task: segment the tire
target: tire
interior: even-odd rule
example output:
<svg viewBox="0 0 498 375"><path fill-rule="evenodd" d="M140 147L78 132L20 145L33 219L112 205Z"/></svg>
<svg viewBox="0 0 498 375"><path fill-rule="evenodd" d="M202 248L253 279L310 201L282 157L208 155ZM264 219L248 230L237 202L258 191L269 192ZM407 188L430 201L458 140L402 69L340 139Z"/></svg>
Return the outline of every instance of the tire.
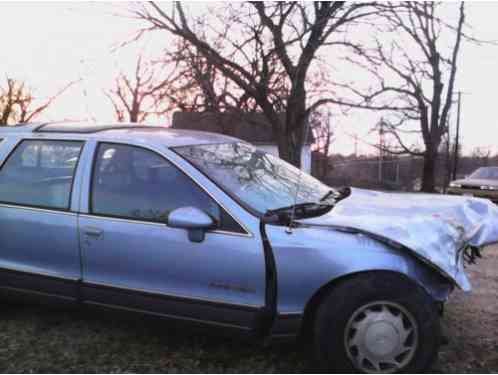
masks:
<svg viewBox="0 0 498 375"><path fill-rule="evenodd" d="M436 305L432 299L422 288L402 275L391 272L379 272L360 274L342 282L331 290L322 301L317 310L314 323L314 338L315 352L320 366L328 371L389 373L396 372L419 373L427 369L436 358L441 338L439 316Z"/></svg>

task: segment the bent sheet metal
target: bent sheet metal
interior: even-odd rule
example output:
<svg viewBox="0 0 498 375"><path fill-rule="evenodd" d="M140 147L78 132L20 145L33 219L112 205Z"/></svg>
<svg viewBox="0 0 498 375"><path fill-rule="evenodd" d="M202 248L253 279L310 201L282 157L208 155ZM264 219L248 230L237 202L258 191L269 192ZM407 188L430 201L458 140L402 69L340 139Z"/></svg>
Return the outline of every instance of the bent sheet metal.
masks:
<svg viewBox="0 0 498 375"><path fill-rule="evenodd" d="M464 290L470 290L470 283L463 269L463 251L468 246L481 247L498 242L498 207L491 202L483 199L433 194L423 194L385 193L353 188L349 197L337 203L333 210L324 216L299 221L303 224L353 229L402 249L408 250L423 261L434 266Z"/></svg>

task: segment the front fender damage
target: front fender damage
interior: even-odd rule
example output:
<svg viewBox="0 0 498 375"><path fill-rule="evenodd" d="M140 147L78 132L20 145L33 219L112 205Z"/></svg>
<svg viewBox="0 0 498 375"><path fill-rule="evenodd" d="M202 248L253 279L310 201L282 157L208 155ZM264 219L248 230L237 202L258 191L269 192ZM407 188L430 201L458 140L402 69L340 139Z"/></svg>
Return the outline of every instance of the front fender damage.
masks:
<svg viewBox="0 0 498 375"><path fill-rule="evenodd" d="M456 286L465 291L471 291L470 281L464 271L464 259L470 259L471 256L474 262L475 255L470 255L470 250L472 250L472 254L481 254L478 248L466 246L457 252L455 261L459 270L461 271L451 274L446 271L418 253L389 238L367 231L355 228L333 225L321 226L323 225L311 225L314 227L324 227L324 228L354 235L360 234L380 243L400 253L408 253L420 262L430 269L434 270L451 284ZM431 288L428 291L435 299L440 300L442 295L448 295L450 291L446 292L446 288L441 289L429 287L434 283L427 283L424 287ZM301 224L304 228L308 225Z"/></svg>
<svg viewBox="0 0 498 375"><path fill-rule="evenodd" d="M377 192L352 188L350 197L339 202L328 214L318 217L299 221L298 225L325 227L340 231L345 231L361 233L394 249L408 253L435 270L463 290L469 291L471 286L464 270L464 260L474 261L481 248L487 245L498 242L498 207L483 199L452 196L423 194L398 194Z"/></svg>

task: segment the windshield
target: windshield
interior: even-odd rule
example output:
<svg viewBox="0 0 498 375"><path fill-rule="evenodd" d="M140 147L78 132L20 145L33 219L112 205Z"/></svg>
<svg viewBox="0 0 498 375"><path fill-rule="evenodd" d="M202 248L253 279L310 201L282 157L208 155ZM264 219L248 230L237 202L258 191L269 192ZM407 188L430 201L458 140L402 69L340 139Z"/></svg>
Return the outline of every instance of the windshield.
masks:
<svg viewBox="0 0 498 375"><path fill-rule="evenodd" d="M289 164L277 157L259 150L249 144L241 143L227 143L176 147L175 150L231 195L251 209L263 214L270 210L293 205L296 194L296 190L299 185L296 203L317 202L329 192L330 188L311 176Z"/></svg>
<svg viewBox="0 0 498 375"><path fill-rule="evenodd" d="M473 173L469 176L469 178L478 179L487 179L498 180L498 167L482 167L480 168L479 168Z"/></svg>

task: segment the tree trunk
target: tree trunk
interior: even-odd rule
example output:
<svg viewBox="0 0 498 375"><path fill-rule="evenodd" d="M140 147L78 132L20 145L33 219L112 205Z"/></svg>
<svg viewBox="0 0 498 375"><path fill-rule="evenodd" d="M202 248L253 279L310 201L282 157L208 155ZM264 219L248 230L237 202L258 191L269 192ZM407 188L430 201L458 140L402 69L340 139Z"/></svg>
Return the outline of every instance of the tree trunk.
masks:
<svg viewBox="0 0 498 375"><path fill-rule="evenodd" d="M306 92L304 86L304 81L294 82L290 95L288 99L284 122L285 126L281 127L281 130L278 135L278 140L279 156L286 161L299 168L301 168L301 156L303 145L305 142L305 130L307 126L307 118L305 118L306 108Z"/></svg>
<svg viewBox="0 0 498 375"><path fill-rule="evenodd" d="M279 157L284 160L297 167L297 168L301 168L301 158L302 146L301 136L294 134L290 134L286 132L278 135L278 139L277 143L278 147Z"/></svg>
<svg viewBox="0 0 498 375"><path fill-rule="evenodd" d="M129 121L132 123L138 123L139 112L139 108L132 108L132 109L129 114Z"/></svg>
<svg viewBox="0 0 498 375"><path fill-rule="evenodd" d="M427 149L424 155L423 171L422 186L421 191L431 193L435 191L435 177L437 158L437 152L432 148L427 148Z"/></svg>

